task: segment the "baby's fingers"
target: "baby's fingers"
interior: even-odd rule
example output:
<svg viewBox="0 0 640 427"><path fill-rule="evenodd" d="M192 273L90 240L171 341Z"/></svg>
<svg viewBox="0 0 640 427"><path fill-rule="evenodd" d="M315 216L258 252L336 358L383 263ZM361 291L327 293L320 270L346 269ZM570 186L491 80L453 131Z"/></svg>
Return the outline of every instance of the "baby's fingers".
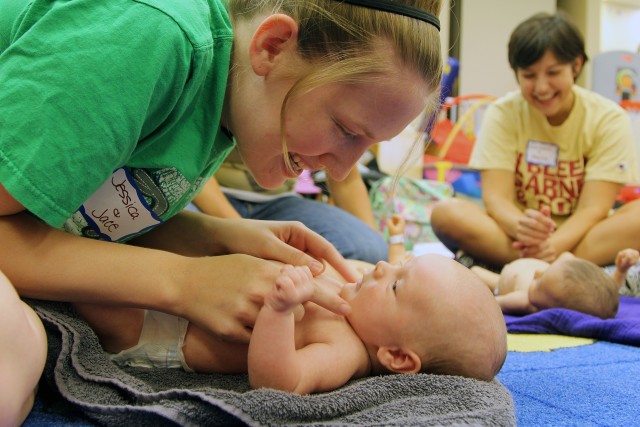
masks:
<svg viewBox="0 0 640 427"><path fill-rule="evenodd" d="M295 305L296 303L295 299L296 289L294 282L288 275L281 275L276 279L274 288L269 299L270 305L276 310L280 311L287 310L291 305Z"/></svg>
<svg viewBox="0 0 640 427"><path fill-rule="evenodd" d="M640 258L640 252L634 249L626 249L622 252L627 260L628 260L629 264L633 264L637 263Z"/></svg>
<svg viewBox="0 0 640 427"><path fill-rule="evenodd" d="M627 249L620 251L616 257L616 261L615 262L618 268L627 268L633 265L639 261L640 255L637 250L631 249Z"/></svg>

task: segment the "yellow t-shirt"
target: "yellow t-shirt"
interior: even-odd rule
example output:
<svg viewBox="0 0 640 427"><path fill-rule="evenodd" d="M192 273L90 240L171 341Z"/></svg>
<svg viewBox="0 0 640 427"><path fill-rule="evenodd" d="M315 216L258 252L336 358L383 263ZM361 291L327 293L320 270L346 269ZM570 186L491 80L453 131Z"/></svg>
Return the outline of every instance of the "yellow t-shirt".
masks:
<svg viewBox="0 0 640 427"><path fill-rule="evenodd" d="M526 208L539 209L543 206L549 206L555 219L562 221L575 210L584 182L590 180L595 180L619 183L628 183L637 179L636 154L634 147L630 120L626 112L612 101L578 86L573 86L575 101L572 111L566 121L560 126L551 126L544 115L537 109L530 106L519 91L508 94L489 107L484 117L481 129L470 160L470 166L481 170L486 169L515 171L516 199L522 209Z"/></svg>

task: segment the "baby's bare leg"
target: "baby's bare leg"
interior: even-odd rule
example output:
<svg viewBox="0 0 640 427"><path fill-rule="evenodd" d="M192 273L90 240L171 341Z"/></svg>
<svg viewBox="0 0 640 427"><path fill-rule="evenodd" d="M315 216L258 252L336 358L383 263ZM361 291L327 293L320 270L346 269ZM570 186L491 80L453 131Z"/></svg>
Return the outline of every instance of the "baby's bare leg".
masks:
<svg viewBox="0 0 640 427"><path fill-rule="evenodd" d="M618 286L618 290L622 286L624 286L628 271L630 267L637 263L640 258L640 254L637 250L633 249L624 249L617 253L615 262L616 268L612 275L614 279Z"/></svg>
<svg viewBox="0 0 640 427"><path fill-rule="evenodd" d="M215 373L232 374L247 373L247 365L248 345L244 343L240 343L225 341L206 332L193 324L189 324L183 346L183 352L186 364L194 371L200 373Z"/></svg>
<svg viewBox="0 0 640 427"><path fill-rule="evenodd" d="M47 348L46 334L42 324L36 313L26 304L21 300L10 282L1 272L0 275L0 340L0 395L0 426L14 426L21 425L33 406L36 389L45 364Z"/></svg>
<svg viewBox="0 0 640 427"><path fill-rule="evenodd" d="M117 353L121 351L132 347L138 344L140 335L144 321L144 309L128 308L106 306L94 304L74 304L76 310L80 315L91 327L97 335L104 350L110 353Z"/></svg>

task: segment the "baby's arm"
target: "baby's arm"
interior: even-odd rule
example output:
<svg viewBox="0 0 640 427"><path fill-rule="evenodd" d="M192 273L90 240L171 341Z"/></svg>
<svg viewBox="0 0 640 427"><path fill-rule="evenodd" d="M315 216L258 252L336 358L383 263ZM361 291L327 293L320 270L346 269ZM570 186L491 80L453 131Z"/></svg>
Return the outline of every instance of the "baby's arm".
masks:
<svg viewBox="0 0 640 427"><path fill-rule="evenodd" d="M496 273L481 267L477 266L473 266L469 269L478 276L488 287L494 293L498 285L500 275Z"/></svg>
<svg viewBox="0 0 640 427"><path fill-rule="evenodd" d="M496 300L500 306L501 309L504 314L521 315L534 313L538 311L536 307L530 304L527 290L518 290L507 294L496 296Z"/></svg>
<svg viewBox="0 0 640 427"><path fill-rule="evenodd" d="M612 275L613 278L618 285L618 289L625 284L627 274L630 267L637 263L640 257L640 253L634 249L624 249L617 254L615 262L616 268Z"/></svg>
<svg viewBox="0 0 640 427"><path fill-rule="evenodd" d="M407 256L404 244L405 221L403 217L397 214L393 214L391 218L385 219L389 234L389 263L394 264L401 264L406 260Z"/></svg>
<svg viewBox="0 0 640 427"><path fill-rule="evenodd" d="M301 394L334 389L346 383L354 374L356 369L347 359L351 359L350 349L338 346L339 341L320 343L311 343L301 348L296 349L294 311L298 305L313 300L316 286L313 276L307 267L284 266L271 292L266 296L264 305L260 311L255 324L249 346L248 369L250 383L253 388L267 387ZM343 352L348 353L344 356L340 356ZM339 357L341 363L336 363Z"/></svg>

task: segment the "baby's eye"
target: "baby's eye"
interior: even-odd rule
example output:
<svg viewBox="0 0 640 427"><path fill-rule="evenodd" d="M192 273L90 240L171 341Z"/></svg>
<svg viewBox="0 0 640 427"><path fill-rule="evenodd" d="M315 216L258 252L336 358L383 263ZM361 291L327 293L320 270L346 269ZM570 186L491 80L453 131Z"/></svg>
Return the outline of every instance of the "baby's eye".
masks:
<svg viewBox="0 0 640 427"><path fill-rule="evenodd" d="M397 282L394 282L392 286L392 291L393 289L394 294L396 294L397 284Z"/></svg>

